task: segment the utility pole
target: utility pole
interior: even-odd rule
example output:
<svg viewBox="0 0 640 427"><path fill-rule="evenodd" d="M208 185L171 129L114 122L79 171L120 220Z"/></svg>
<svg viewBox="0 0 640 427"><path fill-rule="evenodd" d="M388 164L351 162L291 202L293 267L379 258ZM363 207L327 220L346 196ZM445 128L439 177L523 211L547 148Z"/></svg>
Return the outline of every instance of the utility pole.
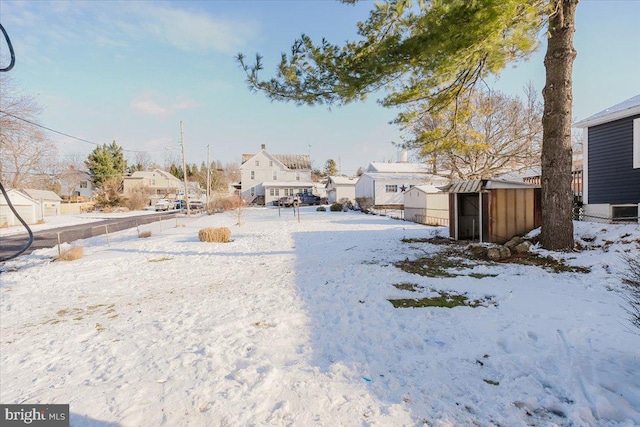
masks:
<svg viewBox="0 0 640 427"><path fill-rule="evenodd" d="M182 153L183 169L184 191L184 199L186 206L187 212L187 216L190 216L190 210L188 196L187 174L186 165L185 148L184 144L183 131L183 123L184 122L180 121L180 127L181 141Z"/></svg>
<svg viewBox="0 0 640 427"><path fill-rule="evenodd" d="M207 146L207 175L206 196L206 207L208 211L210 199L210 170L209 149L209 143Z"/></svg>

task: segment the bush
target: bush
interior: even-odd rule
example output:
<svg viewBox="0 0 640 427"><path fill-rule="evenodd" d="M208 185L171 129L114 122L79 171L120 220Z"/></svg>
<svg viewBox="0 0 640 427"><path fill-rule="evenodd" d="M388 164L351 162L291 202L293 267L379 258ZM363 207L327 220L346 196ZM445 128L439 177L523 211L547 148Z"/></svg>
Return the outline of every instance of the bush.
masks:
<svg viewBox="0 0 640 427"><path fill-rule="evenodd" d="M628 285L628 292L623 296L628 305L626 310L630 317L630 320L633 326L640 330L640 260L638 256L627 255L623 257L627 265L627 270L622 275L622 281Z"/></svg>
<svg viewBox="0 0 640 427"><path fill-rule="evenodd" d="M205 242L214 242L223 243L230 242L231 232L229 228L225 227L221 227L217 228L207 228L199 230L198 236L200 241Z"/></svg>
<svg viewBox="0 0 640 427"><path fill-rule="evenodd" d="M356 198L356 202L359 208L362 212L367 213L373 208L374 204L373 198L369 197L358 197L360 198Z"/></svg>
<svg viewBox="0 0 640 427"><path fill-rule="evenodd" d="M354 207L354 206L352 202L349 198L341 198L338 202L340 203L345 207L349 209L353 209Z"/></svg>
<svg viewBox="0 0 640 427"><path fill-rule="evenodd" d="M316 211L320 211L325 212L326 210L327 209L323 206L320 206L316 208Z"/></svg>
<svg viewBox="0 0 640 427"><path fill-rule="evenodd" d="M340 203L334 202L330 207L330 211L342 211L343 209L343 205Z"/></svg>
<svg viewBox="0 0 640 427"><path fill-rule="evenodd" d="M149 200L149 193L147 189L141 187L132 189L128 196L128 198L124 200L124 206L131 210L141 210L148 206Z"/></svg>
<svg viewBox="0 0 640 427"><path fill-rule="evenodd" d="M212 201L208 203L207 208L207 213L211 214L219 212L228 211L235 209L240 205L242 205L242 199L236 196L229 196L225 197L217 197Z"/></svg>
<svg viewBox="0 0 640 427"><path fill-rule="evenodd" d="M150 230L145 231L139 232L138 237L141 238L146 238L151 237L152 233Z"/></svg>
<svg viewBox="0 0 640 427"><path fill-rule="evenodd" d="M61 251L60 255L58 257L58 261L71 261L79 259L83 257L83 247L79 246L72 246L72 247Z"/></svg>

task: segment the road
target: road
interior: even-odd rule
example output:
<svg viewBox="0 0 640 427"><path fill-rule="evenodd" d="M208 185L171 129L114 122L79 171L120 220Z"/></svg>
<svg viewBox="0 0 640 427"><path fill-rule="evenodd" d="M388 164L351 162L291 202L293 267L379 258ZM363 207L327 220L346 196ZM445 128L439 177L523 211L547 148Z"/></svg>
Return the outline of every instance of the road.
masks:
<svg viewBox="0 0 640 427"><path fill-rule="evenodd" d="M144 215L115 219L110 219L88 223L49 229L36 232L34 232L34 239L32 245L22 255L28 254L37 249L55 247L58 242L58 233L60 233L60 239L61 243L73 241L97 236L105 234L106 229L105 224L110 233L135 227L139 225L158 221L158 216L161 216L163 220L174 218L177 212L159 212L152 215ZM3 259L16 253L28 243L28 234L24 234L6 236L0 238L0 259Z"/></svg>

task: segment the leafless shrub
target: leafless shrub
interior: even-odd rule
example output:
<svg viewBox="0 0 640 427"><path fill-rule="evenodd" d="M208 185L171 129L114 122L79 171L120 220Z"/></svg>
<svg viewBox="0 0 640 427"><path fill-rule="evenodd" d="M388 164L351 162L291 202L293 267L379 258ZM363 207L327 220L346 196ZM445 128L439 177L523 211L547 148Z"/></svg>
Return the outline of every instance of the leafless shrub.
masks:
<svg viewBox="0 0 640 427"><path fill-rule="evenodd" d="M150 230L146 230L148 231L143 231L139 232L138 237L141 238L146 238L151 237L152 233Z"/></svg>
<svg viewBox="0 0 640 427"><path fill-rule="evenodd" d="M141 210L145 208L148 204L148 197L149 191L146 189L141 187L132 189L130 193L127 196L127 198L124 202L124 206L131 210Z"/></svg>
<svg viewBox="0 0 640 427"><path fill-rule="evenodd" d="M73 246L67 249L62 250L58 258L59 261L71 261L79 259L83 257L83 247L79 246Z"/></svg>
<svg viewBox="0 0 640 427"><path fill-rule="evenodd" d="M205 242L212 242L223 243L230 242L231 232L229 228L225 227L221 227L217 228L207 228L199 230L198 236L200 241Z"/></svg>
<svg viewBox="0 0 640 427"><path fill-rule="evenodd" d="M356 203L362 212L367 213L371 210L374 205L374 201L373 198L369 197L360 197L356 198Z"/></svg>
<svg viewBox="0 0 640 427"><path fill-rule="evenodd" d="M640 257L636 254L627 254L623 256L623 258L627 265L627 269L622 274L622 280L627 285L627 289L624 298L627 304L626 311L630 317L629 319L634 327L640 331Z"/></svg>

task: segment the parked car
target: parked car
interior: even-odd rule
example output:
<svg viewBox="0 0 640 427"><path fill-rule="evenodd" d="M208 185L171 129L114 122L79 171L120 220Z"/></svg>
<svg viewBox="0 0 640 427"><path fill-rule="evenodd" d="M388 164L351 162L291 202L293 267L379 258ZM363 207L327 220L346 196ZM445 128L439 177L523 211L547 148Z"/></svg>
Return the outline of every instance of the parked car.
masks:
<svg viewBox="0 0 640 427"><path fill-rule="evenodd" d="M155 205L155 211L168 211L169 209L173 209L173 202L170 201L165 199L160 199Z"/></svg>
<svg viewBox="0 0 640 427"><path fill-rule="evenodd" d="M295 206L299 201L297 197L293 196L284 196L279 199L279 205L281 206L288 207Z"/></svg>
<svg viewBox="0 0 640 427"><path fill-rule="evenodd" d="M318 205L322 204L322 199L318 196L308 193L300 193L295 197L297 197L301 205Z"/></svg>

